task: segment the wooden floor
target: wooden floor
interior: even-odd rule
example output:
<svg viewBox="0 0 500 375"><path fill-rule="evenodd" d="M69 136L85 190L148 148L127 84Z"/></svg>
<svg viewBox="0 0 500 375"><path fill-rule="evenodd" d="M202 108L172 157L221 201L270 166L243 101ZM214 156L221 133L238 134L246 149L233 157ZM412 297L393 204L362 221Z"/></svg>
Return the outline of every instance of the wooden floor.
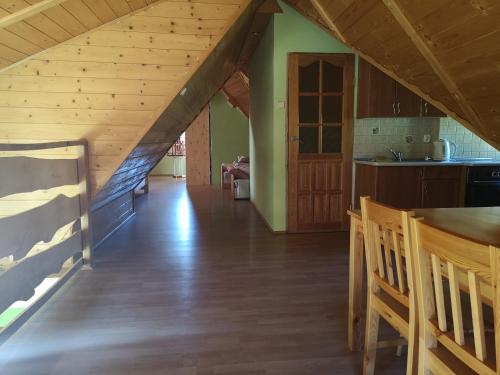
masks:
<svg viewBox="0 0 500 375"><path fill-rule="evenodd" d="M0 350L0 374L64 374L181 374L185 375L232 374L236 375L265 374L358 374L361 367L361 355L348 353L346 346L347 276L347 234L273 235L268 231L248 201L232 201L215 188L195 188L187 190L183 182L170 179L154 179L149 195L137 199L137 216L97 249L95 270L81 271ZM395 357L393 348L378 352L377 374L400 374L404 372L404 358Z"/></svg>

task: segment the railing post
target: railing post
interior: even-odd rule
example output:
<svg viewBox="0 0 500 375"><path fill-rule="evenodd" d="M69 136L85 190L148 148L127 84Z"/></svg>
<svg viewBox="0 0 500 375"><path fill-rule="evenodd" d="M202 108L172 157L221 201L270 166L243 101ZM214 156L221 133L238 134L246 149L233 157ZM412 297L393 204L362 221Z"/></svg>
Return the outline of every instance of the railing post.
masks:
<svg viewBox="0 0 500 375"><path fill-rule="evenodd" d="M91 187L89 177L89 160L88 143L86 141L79 147L78 168L78 173L80 205L82 240L83 262L83 269L91 269L93 266L93 245L90 206L90 201Z"/></svg>

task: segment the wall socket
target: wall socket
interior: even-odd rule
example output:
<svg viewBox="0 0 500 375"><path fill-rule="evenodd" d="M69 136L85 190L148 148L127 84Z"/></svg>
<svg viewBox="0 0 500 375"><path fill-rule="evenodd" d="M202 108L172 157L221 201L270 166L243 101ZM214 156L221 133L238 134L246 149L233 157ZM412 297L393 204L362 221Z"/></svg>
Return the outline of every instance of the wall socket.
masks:
<svg viewBox="0 0 500 375"><path fill-rule="evenodd" d="M414 137L411 135L409 135L405 137L405 138L406 143L410 143L408 144L414 143Z"/></svg>
<svg viewBox="0 0 500 375"><path fill-rule="evenodd" d="M372 135L379 135L380 133L380 128L378 127L373 127L372 130Z"/></svg>
<svg viewBox="0 0 500 375"><path fill-rule="evenodd" d="M431 139L431 135L429 134L424 134L423 138L423 142L426 143L430 143Z"/></svg>

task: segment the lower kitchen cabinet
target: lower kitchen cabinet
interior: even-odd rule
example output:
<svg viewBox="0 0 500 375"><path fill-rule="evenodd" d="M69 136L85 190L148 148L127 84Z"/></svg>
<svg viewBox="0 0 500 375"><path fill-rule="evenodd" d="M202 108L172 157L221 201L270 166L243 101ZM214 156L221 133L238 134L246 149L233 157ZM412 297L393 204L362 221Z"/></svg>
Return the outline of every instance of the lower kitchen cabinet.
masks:
<svg viewBox="0 0 500 375"><path fill-rule="evenodd" d="M443 179L424 179L422 182L422 198L420 207L424 208L441 207L456 207L463 206L463 203L460 198L461 191L460 182L459 180Z"/></svg>
<svg viewBox="0 0 500 375"><path fill-rule="evenodd" d="M378 201L402 209L444 207L459 207L464 205L466 168L462 166L377 166L357 163L356 167L355 196L354 208L359 208L359 196L369 196Z"/></svg>

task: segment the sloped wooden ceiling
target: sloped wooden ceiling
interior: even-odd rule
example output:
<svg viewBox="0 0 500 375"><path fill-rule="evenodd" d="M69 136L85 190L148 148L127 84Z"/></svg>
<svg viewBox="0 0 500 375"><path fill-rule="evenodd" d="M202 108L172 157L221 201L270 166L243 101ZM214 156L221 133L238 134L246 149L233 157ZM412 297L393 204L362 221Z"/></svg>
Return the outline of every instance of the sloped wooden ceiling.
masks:
<svg viewBox="0 0 500 375"><path fill-rule="evenodd" d="M135 10L143 8L157 0L52 0L5 0L0 2L0 68L10 65L25 58L100 26L117 18L128 14Z"/></svg>
<svg viewBox="0 0 500 375"><path fill-rule="evenodd" d="M284 0L300 12L331 32L334 36L352 48L368 61L377 66L407 87L456 119L497 148L500 147L500 54L500 2L495 0L293 0Z"/></svg>
<svg viewBox="0 0 500 375"><path fill-rule="evenodd" d="M235 69L236 63L258 2L247 0L215 0L175 1L161 1L50 48L21 61L3 68L0 72L0 142L39 142L57 140L89 139L91 153L90 164L93 193L102 190L97 200L104 201L107 196L131 184L130 176L144 177L143 173L135 174L140 166L145 170L152 167L156 161L187 126ZM101 4L129 6L141 3L132 1L68 1L61 2L60 8L80 2L86 6ZM187 90L182 96L178 94L185 86ZM240 41L235 37L241 34Z"/></svg>

